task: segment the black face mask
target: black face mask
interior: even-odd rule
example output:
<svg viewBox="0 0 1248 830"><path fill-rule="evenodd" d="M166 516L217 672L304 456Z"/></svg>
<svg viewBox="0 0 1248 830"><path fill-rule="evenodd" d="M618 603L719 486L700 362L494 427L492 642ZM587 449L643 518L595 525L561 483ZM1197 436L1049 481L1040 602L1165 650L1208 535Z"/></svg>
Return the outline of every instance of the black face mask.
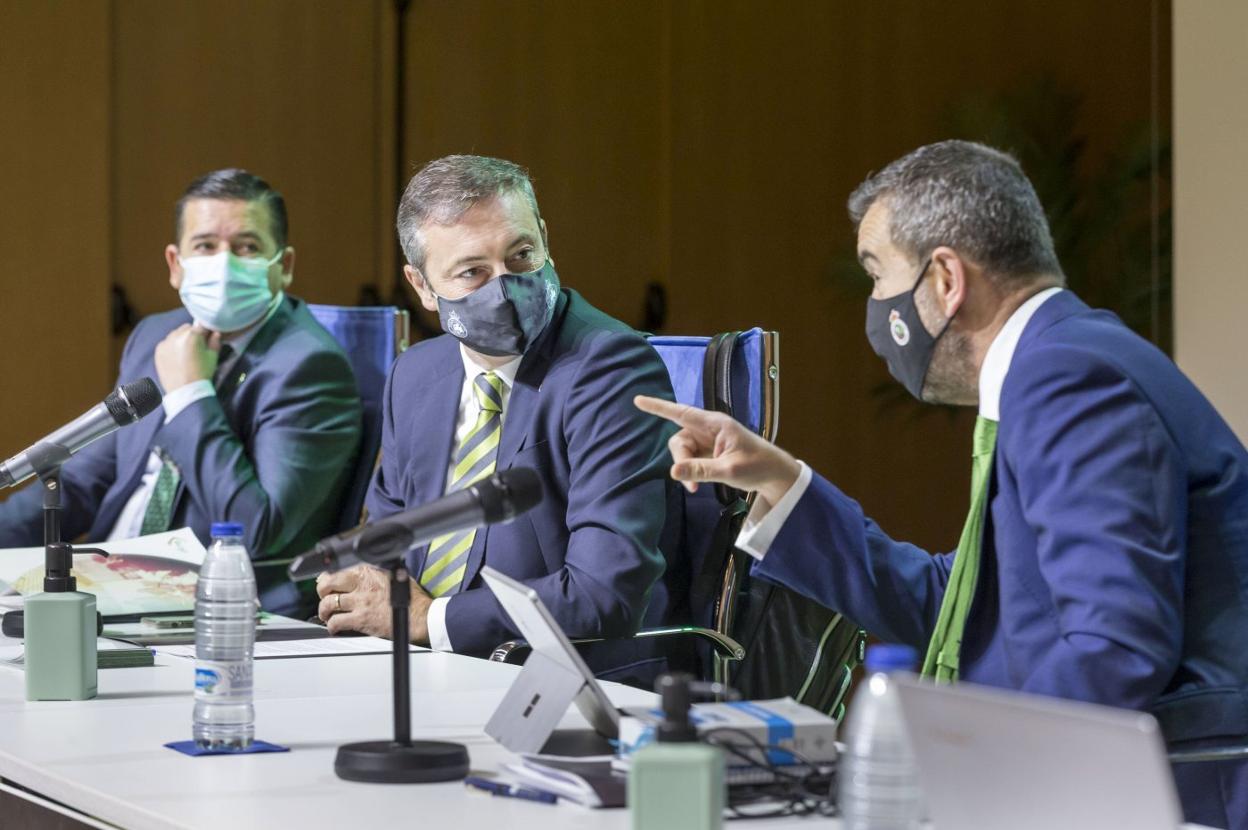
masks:
<svg viewBox="0 0 1248 830"><path fill-rule="evenodd" d="M937 342L947 329L950 321L934 336L929 333L921 321L915 300L915 295L931 263L930 258L924 266L910 291L885 300L867 299L866 335L875 353L885 360L891 374L916 398L920 400L926 377Z"/></svg>
<svg viewBox="0 0 1248 830"><path fill-rule="evenodd" d="M521 355L538 337L552 318L560 290L560 281L549 258L540 270L518 275L504 274L459 299L438 298L438 313L443 329L468 347L482 354L493 356Z"/></svg>

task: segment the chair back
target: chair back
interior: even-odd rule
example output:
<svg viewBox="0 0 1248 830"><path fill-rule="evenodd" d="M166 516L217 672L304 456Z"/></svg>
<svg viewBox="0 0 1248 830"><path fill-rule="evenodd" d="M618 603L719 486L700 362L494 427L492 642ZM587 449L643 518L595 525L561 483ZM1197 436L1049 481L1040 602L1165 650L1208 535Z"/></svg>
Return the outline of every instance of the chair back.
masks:
<svg viewBox="0 0 1248 830"><path fill-rule="evenodd" d="M648 339L666 365L678 403L726 412L751 430L773 441L778 430L779 370L779 334L756 327L745 331L709 336L653 336ZM737 591L749 565L736 552L732 541L748 509L747 495L725 488L701 487L696 493L684 495L683 547L690 566L692 580L688 609L693 623L729 635L734 625ZM712 676L725 682L726 664L713 657Z"/></svg>
<svg viewBox="0 0 1248 830"><path fill-rule="evenodd" d="M773 442L778 428L778 391L779 381L778 358L779 334L756 327L737 334L731 357L730 369L733 407L731 415L753 431ZM704 373L708 347L714 338L703 336L664 336L650 336L649 341L664 362L668 370L677 402L706 409Z"/></svg>
<svg viewBox="0 0 1248 830"><path fill-rule="evenodd" d="M710 677L737 687L748 699L788 696L840 718L854 667L860 660L864 636L856 624L796 593L765 581L750 579L750 557L735 548L735 539L754 496L724 487L703 487L685 497L684 546L694 576L688 606L694 625L709 628L738 642L745 652L739 663L719 650L709 651ZM708 337L654 337L650 340L669 370L677 402L726 413L769 441L776 440L779 410L779 333L756 328Z"/></svg>
<svg viewBox="0 0 1248 830"><path fill-rule="evenodd" d="M382 425L382 401L385 384L391 365L408 345L410 320L407 311L389 306L367 307L352 307L309 304L308 308L314 317L340 344L351 362L361 399L363 415L361 442L354 471L347 489L344 493L337 527L340 532L358 524L379 451Z"/></svg>

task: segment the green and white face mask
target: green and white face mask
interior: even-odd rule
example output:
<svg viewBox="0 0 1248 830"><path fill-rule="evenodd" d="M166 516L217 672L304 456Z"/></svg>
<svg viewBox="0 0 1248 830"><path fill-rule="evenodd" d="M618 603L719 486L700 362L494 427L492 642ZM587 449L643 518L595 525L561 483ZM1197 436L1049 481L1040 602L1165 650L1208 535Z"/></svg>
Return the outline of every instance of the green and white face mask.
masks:
<svg viewBox="0 0 1248 830"><path fill-rule="evenodd" d="M269 284L269 269L282 258L283 251L279 251L271 260L238 257L228 250L214 255L178 258L184 273L179 293L184 306L197 323L211 330L228 333L244 329L262 319L274 297Z"/></svg>

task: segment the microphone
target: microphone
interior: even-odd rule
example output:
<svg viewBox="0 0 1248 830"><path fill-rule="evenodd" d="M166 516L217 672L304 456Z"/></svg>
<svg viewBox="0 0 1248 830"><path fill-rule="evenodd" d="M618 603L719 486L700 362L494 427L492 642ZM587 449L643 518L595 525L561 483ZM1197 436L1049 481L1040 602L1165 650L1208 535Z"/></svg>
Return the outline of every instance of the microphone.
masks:
<svg viewBox="0 0 1248 830"><path fill-rule="evenodd" d="M0 465L0 488L16 486L32 476L45 471L36 467L44 465L38 459L52 457L62 463L87 445L121 427L133 423L146 415L160 405L162 398L160 390L151 378L143 378L122 386L78 418L45 437L40 441Z"/></svg>
<svg viewBox="0 0 1248 830"><path fill-rule="evenodd" d="M314 549L295 558L287 570L293 580L307 579L324 572L331 572L362 563L382 565L400 557L412 548L425 544L442 535L496 523L506 523L538 504L542 498L541 480L532 469L514 468L496 474L465 489L454 492L429 503L322 540Z"/></svg>

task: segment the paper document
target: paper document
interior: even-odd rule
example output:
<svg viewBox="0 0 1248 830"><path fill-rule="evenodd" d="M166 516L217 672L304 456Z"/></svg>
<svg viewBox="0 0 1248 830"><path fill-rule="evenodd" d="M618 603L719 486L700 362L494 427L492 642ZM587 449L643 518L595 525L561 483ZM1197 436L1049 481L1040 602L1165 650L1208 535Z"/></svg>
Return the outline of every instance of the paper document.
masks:
<svg viewBox="0 0 1248 830"><path fill-rule="evenodd" d="M198 570L207 552L189 527L177 530L119 541L82 545L108 551L111 556L87 555L75 556L73 568L79 590L97 595L97 611L104 615L181 611L192 611ZM22 596L41 592L43 588L45 553L43 547L0 549L0 582L7 583Z"/></svg>
<svg viewBox="0 0 1248 830"><path fill-rule="evenodd" d="M300 657L368 654L390 654L394 646L390 640L372 637L337 637L301 640L263 641L254 643L255 660ZM195 644L158 645L154 648L158 654L186 658L195 658ZM427 650L416 646L409 646L410 652Z"/></svg>

